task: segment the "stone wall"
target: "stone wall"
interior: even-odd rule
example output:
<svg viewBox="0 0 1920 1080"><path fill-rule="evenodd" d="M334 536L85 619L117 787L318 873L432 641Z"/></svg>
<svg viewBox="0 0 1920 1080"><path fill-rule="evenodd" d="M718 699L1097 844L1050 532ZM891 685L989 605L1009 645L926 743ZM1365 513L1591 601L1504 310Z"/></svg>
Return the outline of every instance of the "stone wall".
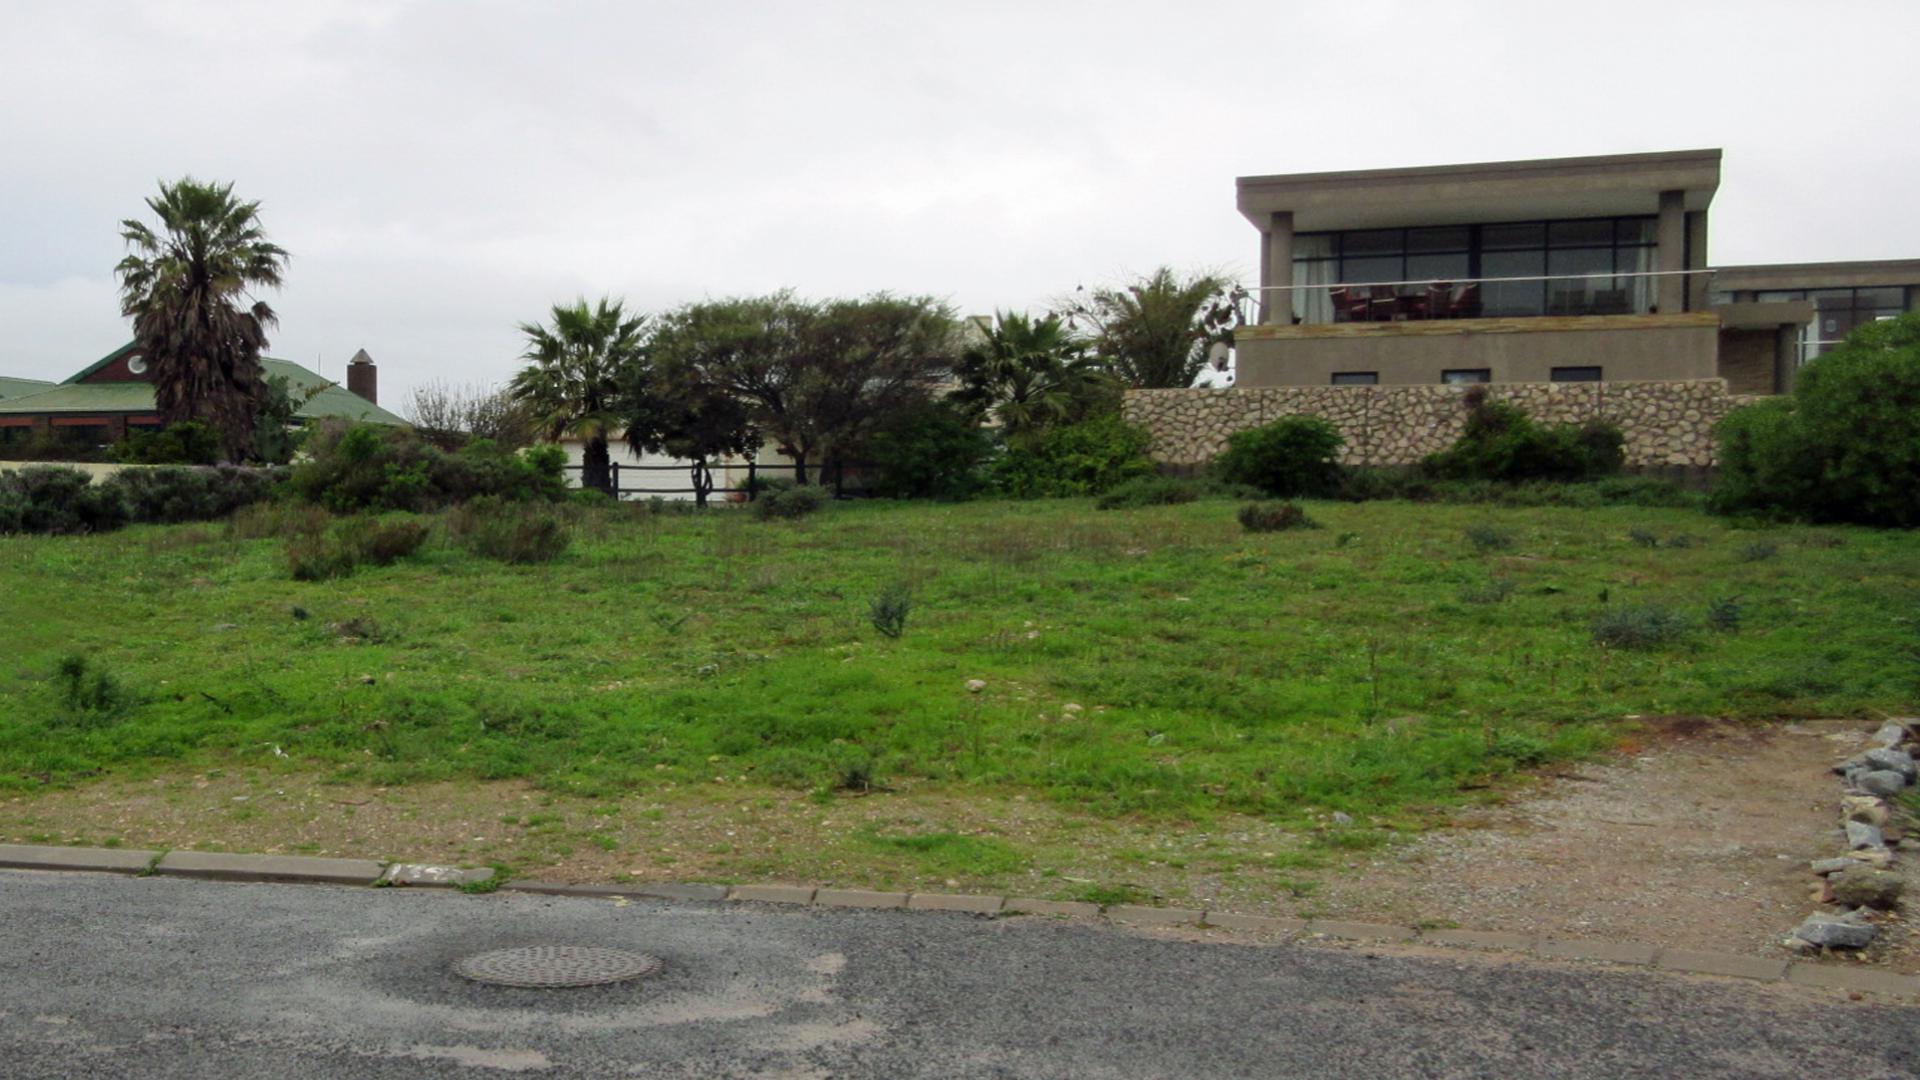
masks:
<svg viewBox="0 0 1920 1080"><path fill-rule="evenodd" d="M1124 416L1151 432L1155 459L1171 466L1199 466L1220 453L1229 434L1295 414L1319 415L1333 424L1346 440L1341 460L1353 465L1405 465L1449 446L1461 433L1467 412L1462 397L1472 389L1484 390L1488 399L1512 402L1540 422L1581 423L1600 417L1622 428L1628 466L1710 466L1717 463L1711 429L1730 410L1757 398L1731 394L1724 379L1687 381L1576 383L1499 383L1474 386L1445 385L1133 390L1125 395Z"/></svg>

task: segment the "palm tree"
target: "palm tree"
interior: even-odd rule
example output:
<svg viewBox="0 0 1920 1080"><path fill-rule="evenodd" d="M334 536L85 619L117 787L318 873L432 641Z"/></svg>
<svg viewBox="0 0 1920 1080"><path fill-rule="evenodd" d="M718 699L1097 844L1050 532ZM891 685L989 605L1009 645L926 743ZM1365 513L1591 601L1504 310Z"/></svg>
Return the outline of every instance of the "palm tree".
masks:
<svg viewBox="0 0 1920 1080"><path fill-rule="evenodd" d="M1059 317L1051 314L1037 320L1021 312L1000 312L986 335L963 352L957 372L963 387L953 395L955 400L994 420L1011 443L1027 441L1048 425L1075 421L1106 382Z"/></svg>
<svg viewBox="0 0 1920 1080"><path fill-rule="evenodd" d="M551 328L526 322L518 327L528 340L523 357L531 363L510 382L510 393L530 410L548 439L570 436L583 439L582 486L612 493L609 435L621 426L621 388L632 365L641 362L645 316L626 316L622 302L603 298L592 308L583 297L572 306L554 305Z"/></svg>
<svg viewBox="0 0 1920 1080"><path fill-rule="evenodd" d="M1206 363L1209 347L1218 342L1230 343L1235 315L1233 281L1221 275L1203 272L1186 279L1165 266L1121 289L1104 288L1071 300L1066 306L1070 324L1087 323L1096 353L1104 364L1130 386L1146 388L1190 388Z"/></svg>
<svg viewBox="0 0 1920 1080"><path fill-rule="evenodd" d="M251 289L279 288L288 253L267 240L258 219L258 203L235 200L231 185L204 184L189 178L160 186L160 194L145 201L159 219L159 231L132 218L122 222L122 237L131 251L118 265L123 315L133 318L135 343L150 368L157 410L165 423L200 421L218 432L226 459L238 461L249 451L266 387L260 357L268 342L264 331L278 319L265 301L251 300Z"/></svg>

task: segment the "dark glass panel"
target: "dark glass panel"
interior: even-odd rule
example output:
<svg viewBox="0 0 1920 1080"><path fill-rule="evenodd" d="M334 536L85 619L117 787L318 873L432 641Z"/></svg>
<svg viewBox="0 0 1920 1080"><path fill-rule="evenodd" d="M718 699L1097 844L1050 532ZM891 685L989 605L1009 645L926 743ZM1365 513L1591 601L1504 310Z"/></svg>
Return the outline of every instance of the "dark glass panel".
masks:
<svg viewBox="0 0 1920 1080"><path fill-rule="evenodd" d="M1615 235L1617 243L1624 245L1651 245L1656 243L1657 218L1652 217L1619 218L1615 224Z"/></svg>
<svg viewBox="0 0 1920 1080"><path fill-rule="evenodd" d="M1510 250L1542 247L1544 243L1544 226L1540 224L1485 225L1481 231L1481 245L1483 250Z"/></svg>
<svg viewBox="0 0 1920 1080"><path fill-rule="evenodd" d="M1403 267L1401 258L1397 255L1388 257L1348 258L1342 260L1341 281L1351 283L1384 283L1402 280Z"/></svg>
<svg viewBox="0 0 1920 1080"><path fill-rule="evenodd" d="M1570 221L1550 222L1548 228L1548 244L1552 247L1583 246L1610 246L1612 242L1612 221L1607 219L1586 221Z"/></svg>
<svg viewBox="0 0 1920 1080"><path fill-rule="evenodd" d="M1457 254L1408 255L1406 266L1407 281L1450 281L1468 277L1470 270L1469 254L1462 252Z"/></svg>
<svg viewBox="0 0 1920 1080"><path fill-rule="evenodd" d="M1405 249L1409 252L1464 252L1469 248L1470 231L1466 226L1450 227L1418 228L1408 230Z"/></svg>
<svg viewBox="0 0 1920 1080"><path fill-rule="evenodd" d="M1399 254L1403 249L1403 231L1398 229L1382 230L1353 231L1342 234L1341 253L1348 256L1356 255Z"/></svg>

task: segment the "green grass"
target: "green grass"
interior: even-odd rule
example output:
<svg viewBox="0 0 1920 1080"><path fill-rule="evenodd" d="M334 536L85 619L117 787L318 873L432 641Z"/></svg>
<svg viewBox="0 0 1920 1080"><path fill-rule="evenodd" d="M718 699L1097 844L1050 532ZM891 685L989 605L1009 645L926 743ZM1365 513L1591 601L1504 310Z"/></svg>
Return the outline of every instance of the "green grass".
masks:
<svg viewBox="0 0 1920 1080"><path fill-rule="evenodd" d="M1314 807L1380 814L1446 803L1513 771L1607 746L1625 715L1686 713L1751 718L1863 715L1909 707L1920 684L1920 536L1844 528L1741 529L1691 510L1310 504L1321 530L1249 535L1226 500L1098 513L1084 501L842 505L810 520L759 522L744 514L594 513L555 564L502 566L433 541L419 556L328 582L293 582L278 540L230 541L217 526L141 527L102 537L0 539L0 786L23 790L175 763L325 770L340 780L392 785L431 779L527 778L551 789L596 796L677 786L837 791L868 777L878 799L902 785L1027 793L1102 815L1286 814ZM1650 603L1677 610L1699 627L1655 648L1603 649L1591 629L1605 612ZM885 588L912 588L913 614L897 640L872 629L869 603ZM77 654L118 689L111 710L72 696L61 662ZM1741 596L1738 632L1704 629L1710 599ZM1689 546L1636 544L1634 529L1692 538ZM1511 584L1497 604L1477 600L1489 580ZM1755 540L1778 546L1775 558L1751 559ZM962 846L949 854L962 864L988 856ZM1495 533L1512 540L1506 549L1469 539Z"/></svg>

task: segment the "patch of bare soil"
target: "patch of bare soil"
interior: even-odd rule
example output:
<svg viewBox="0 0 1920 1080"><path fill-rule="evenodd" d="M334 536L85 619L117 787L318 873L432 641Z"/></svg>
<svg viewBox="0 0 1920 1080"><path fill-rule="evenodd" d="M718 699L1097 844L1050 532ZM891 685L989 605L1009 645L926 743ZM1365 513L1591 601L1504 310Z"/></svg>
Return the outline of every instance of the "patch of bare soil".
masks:
<svg viewBox="0 0 1920 1080"><path fill-rule="evenodd" d="M1352 917L1621 940L1752 955L1787 955L1782 940L1814 907L1809 860L1842 854L1838 807L1841 786L1827 766L1862 748L1869 727L1858 722L1739 725L1676 718L1652 721L1640 751L1609 764L1581 766L1503 805L1462 812L1451 827L1353 865L1351 873L1327 880L1318 906ZM1866 959L1905 972L1920 972L1919 861L1910 845L1900 867L1913 897L1905 915L1883 922L1881 941Z"/></svg>

